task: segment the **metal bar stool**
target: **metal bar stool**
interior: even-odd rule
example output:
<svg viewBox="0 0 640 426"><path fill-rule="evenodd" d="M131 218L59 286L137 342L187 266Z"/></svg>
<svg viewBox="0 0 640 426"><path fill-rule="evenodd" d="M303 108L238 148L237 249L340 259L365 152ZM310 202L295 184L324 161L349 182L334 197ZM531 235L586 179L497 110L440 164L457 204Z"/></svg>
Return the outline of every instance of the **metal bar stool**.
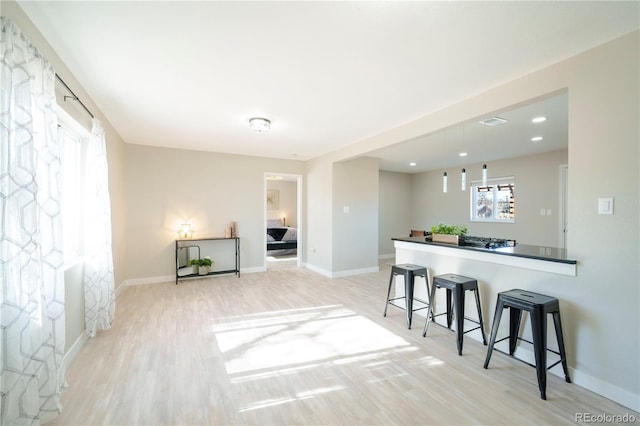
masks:
<svg viewBox="0 0 640 426"><path fill-rule="evenodd" d="M447 274L434 277L431 289L430 300L433 301L435 297L435 290L438 288L446 288L446 313L434 314L432 308L431 313L431 320L435 322L435 317L447 314L447 328L451 329L452 317L455 314L456 322L457 344L458 354L462 356L463 340L464 334L475 330L480 329L482 335L483 343L487 345L485 336L477 279L454 274ZM474 291L475 297L478 320L473 319L465 316L465 291ZM465 319L479 325L477 327L464 331L464 321ZM428 329L429 321L427 317L423 332L423 337L425 337Z"/></svg>
<svg viewBox="0 0 640 426"><path fill-rule="evenodd" d="M429 296L429 284L427 268L422 266L410 264L400 264L392 266L385 309L383 316L386 317L389 304L398 308L406 310L406 317L408 328L411 329L412 319L412 312L425 309L431 306L430 303L421 299L414 297L414 281L416 276L424 277L426 282L427 294ZM404 276L404 285L405 291L404 296L391 298L390 295L394 279L398 275ZM405 307L394 304L393 302L399 299L405 299ZM413 310L413 304L414 300L426 305Z"/></svg>
<svg viewBox="0 0 640 426"><path fill-rule="evenodd" d="M531 366L536 368L537 377L541 398L546 401L546 371L559 363L562 363L566 382L571 383L567 365L558 299L548 296L523 290L516 289L499 293L492 327L490 341L484 366L487 370L495 343L509 338L509 354L512 358L518 340L533 344L535 360L535 365L514 357L514 358L526 363ZM524 339L519 337L520 324L523 310L530 313L531 319L533 342ZM502 313L504 308L510 308L510 320L509 335L501 339L495 340ZM547 348L547 315L552 313L559 351L555 351ZM547 367L547 350L560 356L560 360Z"/></svg>

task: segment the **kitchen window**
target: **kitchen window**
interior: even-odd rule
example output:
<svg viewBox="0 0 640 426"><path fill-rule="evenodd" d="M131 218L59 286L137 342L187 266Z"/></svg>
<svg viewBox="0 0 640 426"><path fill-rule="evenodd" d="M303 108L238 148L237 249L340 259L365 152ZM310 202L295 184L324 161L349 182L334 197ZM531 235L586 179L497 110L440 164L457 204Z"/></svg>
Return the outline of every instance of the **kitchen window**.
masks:
<svg viewBox="0 0 640 426"><path fill-rule="evenodd" d="M506 178L499 178L489 179L486 186L482 186L480 181L475 181L471 182L471 221L480 222L515 223L515 197L514 193L515 183L515 177L508 177Z"/></svg>

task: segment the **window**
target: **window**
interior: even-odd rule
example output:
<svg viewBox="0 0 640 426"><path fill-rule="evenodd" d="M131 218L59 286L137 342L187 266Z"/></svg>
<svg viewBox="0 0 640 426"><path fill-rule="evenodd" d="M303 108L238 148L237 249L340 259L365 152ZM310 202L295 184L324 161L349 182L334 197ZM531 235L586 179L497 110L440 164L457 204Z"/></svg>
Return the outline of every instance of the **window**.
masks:
<svg viewBox="0 0 640 426"><path fill-rule="evenodd" d="M82 217L83 181L84 147L83 140L88 136L88 132L72 119L64 114L59 114L59 121L58 134L62 144L62 154L61 158L62 168L61 209L63 228L63 247L65 264L69 265L77 261L82 255L82 228L83 224Z"/></svg>
<svg viewBox="0 0 640 426"><path fill-rule="evenodd" d="M492 222L513 223L515 218L515 199L514 195L515 181L514 177L504 178L490 179L487 186L481 186L481 181L473 181L471 187L471 221L484 222Z"/></svg>

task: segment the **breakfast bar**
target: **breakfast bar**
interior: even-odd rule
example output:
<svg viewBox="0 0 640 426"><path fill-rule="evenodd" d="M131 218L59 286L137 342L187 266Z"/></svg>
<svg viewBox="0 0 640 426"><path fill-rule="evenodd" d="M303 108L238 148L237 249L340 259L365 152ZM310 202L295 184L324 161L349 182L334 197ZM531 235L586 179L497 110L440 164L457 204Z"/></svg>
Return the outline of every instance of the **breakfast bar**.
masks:
<svg viewBox="0 0 640 426"><path fill-rule="evenodd" d="M577 261L567 257L566 250L560 248L521 244L510 246L491 248L448 244L432 242L429 237L391 238L395 242L396 254L399 249L405 249L450 256L462 259L467 259L536 270L571 276L577 276Z"/></svg>
<svg viewBox="0 0 640 426"><path fill-rule="evenodd" d="M562 294L560 286L573 281L577 275L578 261L568 257L565 249L522 244L515 244L502 247L490 246L492 248L432 242L428 235L418 237L403 237L393 238L396 254L395 262L416 264L428 268L430 278L443 274L457 274L477 279L485 325L491 323L498 293L517 288L551 295ZM425 286L415 286L414 297L427 298ZM433 300L437 310L445 309L446 301L442 296ZM519 355L533 363L533 352L525 348ZM470 332L468 336L480 342L484 340L480 330ZM500 336L508 333L507 325L500 324ZM467 300L471 312L475 311L474 300ZM495 346L507 352L508 348L504 342ZM523 329L527 334L530 326L523 321ZM555 339L553 330L549 330L549 340ZM562 376L562 370L556 372L555 367L551 371ZM397 286L397 296L401 291L401 286Z"/></svg>

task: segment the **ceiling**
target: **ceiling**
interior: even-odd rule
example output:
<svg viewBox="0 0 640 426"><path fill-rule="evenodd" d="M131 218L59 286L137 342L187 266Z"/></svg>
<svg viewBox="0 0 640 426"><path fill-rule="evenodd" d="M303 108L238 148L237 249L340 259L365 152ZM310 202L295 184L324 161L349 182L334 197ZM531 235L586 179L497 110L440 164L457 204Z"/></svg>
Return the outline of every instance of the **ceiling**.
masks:
<svg viewBox="0 0 640 426"><path fill-rule="evenodd" d="M17 1L126 143L304 160L350 145L638 29L639 2L265 2L167 2ZM401 144L406 156L390 150L380 151L389 170L410 158L418 159L422 167L440 155L436 151L417 153L408 148L421 142L417 140ZM481 146L486 157L491 152L478 125L465 124L463 146L471 158ZM507 125L486 129L487 140L498 137L499 129L515 129L534 109L514 113ZM272 120L272 131L259 133L249 130L248 119L258 115ZM549 130L563 118L550 113L544 143L555 143L562 130ZM462 137L461 129L447 129L447 145ZM525 143L531 132L510 138Z"/></svg>
<svg viewBox="0 0 640 426"><path fill-rule="evenodd" d="M412 173L453 167L464 167L465 165L538 154L564 149L568 148L568 94L564 92L523 105L454 126L435 133L419 137L370 152L367 156L379 158L379 169L390 171ZM492 126L484 125L482 121L495 117L506 120L506 122ZM541 123L531 122L535 117L546 117L545 121ZM459 153L466 153L466 157L461 157ZM542 140L531 140L540 136Z"/></svg>

